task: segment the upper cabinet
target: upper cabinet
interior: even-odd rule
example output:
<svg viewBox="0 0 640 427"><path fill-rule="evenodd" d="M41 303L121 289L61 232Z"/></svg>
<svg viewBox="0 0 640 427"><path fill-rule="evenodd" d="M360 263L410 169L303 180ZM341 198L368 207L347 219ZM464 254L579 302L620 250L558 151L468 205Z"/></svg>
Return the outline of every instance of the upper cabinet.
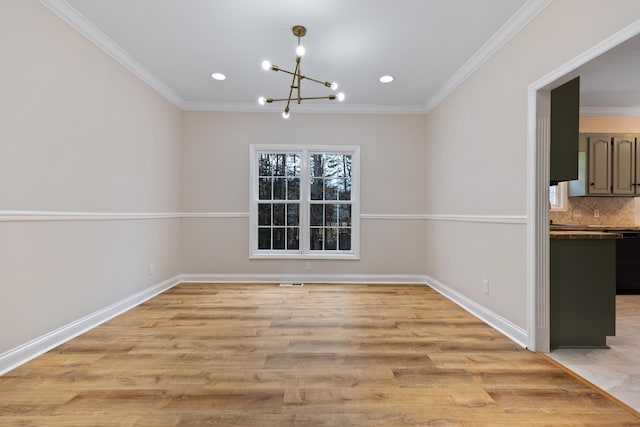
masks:
<svg viewBox="0 0 640 427"><path fill-rule="evenodd" d="M617 136L612 138L612 194L625 195L635 195L637 186L636 169L636 143L634 137L624 136Z"/></svg>
<svg viewBox="0 0 640 427"><path fill-rule="evenodd" d="M580 149L578 165L579 173L578 180L569 182L569 196L635 196L640 195L640 135L616 134L582 134L581 138L583 142Z"/></svg>
<svg viewBox="0 0 640 427"><path fill-rule="evenodd" d="M569 181L578 179L579 110L580 77L576 78L551 91L550 154L550 180L552 184L563 181Z"/></svg>
<svg viewBox="0 0 640 427"><path fill-rule="evenodd" d="M587 193L593 195L602 195L611 193L611 141L610 137L591 136L587 136L588 152L588 168Z"/></svg>

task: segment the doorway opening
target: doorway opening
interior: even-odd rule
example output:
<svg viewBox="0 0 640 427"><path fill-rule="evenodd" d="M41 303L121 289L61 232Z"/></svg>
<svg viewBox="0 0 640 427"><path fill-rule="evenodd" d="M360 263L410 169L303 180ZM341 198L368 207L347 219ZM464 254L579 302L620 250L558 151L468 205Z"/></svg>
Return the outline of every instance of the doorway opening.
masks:
<svg viewBox="0 0 640 427"><path fill-rule="evenodd" d="M549 189L550 91L579 75L580 67L640 33L640 21L637 21L594 46L557 69L529 85L528 92L527 171L527 209L528 213L527 238L527 312L528 348L534 351L550 352L550 326L549 267Z"/></svg>

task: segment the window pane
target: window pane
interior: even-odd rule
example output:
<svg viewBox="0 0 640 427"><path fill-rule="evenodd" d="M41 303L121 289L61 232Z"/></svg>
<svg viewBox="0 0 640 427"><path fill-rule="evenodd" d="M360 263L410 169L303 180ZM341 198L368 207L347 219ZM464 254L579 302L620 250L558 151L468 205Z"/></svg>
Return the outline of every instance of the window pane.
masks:
<svg viewBox="0 0 640 427"><path fill-rule="evenodd" d="M259 176L271 176L272 174L271 161L271 156L268 154L259 154L258 157L258 172Z"/></svg>
<svg viewBox="0 0 640 427"><path fill-rule="evenodd" d="M271 154L273 173L276 176L285 176L286 166L286 154Z"/></svg>
<svg viewBox="0 0 640 427"><path fill-rule="evenodd" d="M552 207L556 205L557 205L557 192L558 186L556 185L549 187L549 193L550 203Z"/></svg>
<svg viewBox="0 0 640 427"><path fill-rule="evenodd" d="M281 250L285 249L285 242L286 236L285 238L286 232L285 234L286 229L284 228L273 228L273 249L280 250Z"/></svg>
<svg viewBox="0 0 640 427"><path fill-rule="evenodd" d="M323 162L323 156L318 154L310 155L310 177L324 177Z"/></svg>
<svg viewBox="0 0 640 427"><path fill-rule="evenodd" d="M351 250L351 229L340 229L339 234L339 250Z"/></svg>
<svg viewBox="0 0 640 427"><path fill-rule="evenodd" d="M323 179L317 179L315 178L311 180L310 188L311 196L311 200L323 200L323 188L324 184Z"/></svg>
<svg viewBox="0 0 640 427"><path fill-rule="evenodd" d="M290 200L299 200L300 198L300 179L298 178L289 178L287 181L287 199Z"/></svg>
<svg viewBox="0 0 640 427"><path fill-rule="evenodd" d="M352 156L350 155L343 155L342 158L343 165L342 166L343 172L342 170L343 175L341 176L351 178L352 174L351 175L352 167Z"/></svg>
<svg viewBox="0 0 640 427"><path fill-rule="evenodd" d="M329 154L324 156L324 177L340 177L344 176L344 172L343 161L344 156L340 154Z"/></svg>
<svg viewBox="0 0 640 427"><path fill-rule="evenodd" d="M286 179L284 178L275 178L273 184L273 199L276 200L285 200L286 198Z"/></svg>
<svg viewBox="0 0 640 427"><path fill-rule="evenodd" d="M347 226L351 226L351 220L352 222L351 213L351 205L347 204L341 204L339 205L338 216L338 225L343 227Z"/></svg>
<svg viewBox="0 0 640 427"><path fill-rule="evenodd" d="M338 185L338 181L336 180L330 179L332 180L327 179L326 181L325 179L325 200L337 200L338 190L337 192Z"/></svg>
<svg viewBox="0 0 640 427"><path fill-rule="evenodd" d="M310 206L310 225L313 226L322 226L324 225L323 220L323 205L319 204L313 204L311 205Z"/></svg>
<svg viewBox="0 0 640 427"><path fill-rule="evenodd" d="M271 205L269 204L259 204L258 207L258 225L263 226L270 226L271 224Z"/></svg>
<svg viewBox="0 0 640 427"><path fill-rule="evenodd" d="M327 250L336 250L337 248L337 229L333 228L326 228L325 231L325 236L324 249Z"/></svg>
<svg viewBox="0 0 640 427"><path fill-rule="evenodd" d="M287 249L294 250L298 250L299 248L299 228L295 227L296 228L287 228Z"/></svg>
<svg viewBox="0 0 640 427"><path fill-rule="evenodd" d="M270 250L271 248L271 229L269 228L259 228L258 231L258 249L265 250Z"/></svg>
<svg viewBox="0 0 640 427"><path fill-rule="evenodd" d="M310 249L313 250L322 250L323 248L323 229L321 228L311 228L310 233Z"/></svg>
<svg viewBox="0 0 640 427"><path fill-rule="evenodd" d="M300 156L296 154L291 154L287 156L286 172L286 176L291 177L300 177Z"/></svg>
<svg viewBox="0 0 640 427"><path fill-rule="evenodd" d="M328 204L326 205L325 206L325 226L337 226L337 217L338 205L332 204Z"/></svg>
<svg viewBox="0 0 640 427"><path fill-rule="evenodd" d="M274 204L273 207L273 225L278 226L285 226L285 205L283 204Z"/></svg>
<svg viewBox="0 0 640 427"><path fill-rule="evenodd" d="M344 178L338 181L338 196L339 200L351 200L351 178Z"/></svg>
<svg viewBox="0 0 640 427"><path fill-rule="evenodd" d="M351 177L351 155L337 154L325 154L324 157L324 176L333 178L346 177Z"/></svg>
<svg viewBox="0 0 640 427"><path fill-rule="evenodd" d="M272 198L272 179L270 178L260 178L259 181L259 200L271 200Z"/></svg>
<svg viewBox="0 0 640 427"><path fill-rule="evenodd" d="M287 204L287 225L290 226L298 226L299 224L299 205L297 204Z"/></svg>

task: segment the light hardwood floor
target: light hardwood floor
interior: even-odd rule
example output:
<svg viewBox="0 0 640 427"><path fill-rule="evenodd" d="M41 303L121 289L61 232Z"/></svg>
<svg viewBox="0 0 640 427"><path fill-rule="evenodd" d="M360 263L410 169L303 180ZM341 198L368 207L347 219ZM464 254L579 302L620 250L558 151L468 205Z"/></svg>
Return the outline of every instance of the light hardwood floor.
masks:
<svg viewBox="0 0 640 427"><path fill-rule="evenodd" d="M240 285L182 284L109 322L0 377L0 426L279 426L414 426L437 425L640 426L640 419L538 355L523 349L428 287L418 286L349 285L306 285L302 288L271 285Z"/></svg>

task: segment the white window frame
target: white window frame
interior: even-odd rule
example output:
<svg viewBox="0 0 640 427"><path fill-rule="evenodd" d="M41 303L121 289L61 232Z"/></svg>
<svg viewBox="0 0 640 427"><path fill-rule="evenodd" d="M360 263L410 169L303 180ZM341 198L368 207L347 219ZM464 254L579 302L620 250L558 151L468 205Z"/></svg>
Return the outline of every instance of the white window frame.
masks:
<svg viewBox="0 0 640 427"><path fill-rule="evenodd" d="M556 193L556 198L557 202L552 204L549 199L550 212L568 211L568 182L564 181L557 184Z"/></svg>
<svg viewBox="0 0 640 427"><path fill-rule="evenodd" d="M251 144L250 149L250 204L249 239L250 259L309 259L356 260L360 259L360 147L344 145L299 145L277 144ZM301 161L300 201L300 249L295 251L291 250L258 250L258 206L259 200L257 155L262 153L299 154ZM351 250L347 251L330 250L324 251L310 250L310 236L309 215L311 200L310 192L309 159L310 154L348 154L352 155L351 172Z"/></svg>

